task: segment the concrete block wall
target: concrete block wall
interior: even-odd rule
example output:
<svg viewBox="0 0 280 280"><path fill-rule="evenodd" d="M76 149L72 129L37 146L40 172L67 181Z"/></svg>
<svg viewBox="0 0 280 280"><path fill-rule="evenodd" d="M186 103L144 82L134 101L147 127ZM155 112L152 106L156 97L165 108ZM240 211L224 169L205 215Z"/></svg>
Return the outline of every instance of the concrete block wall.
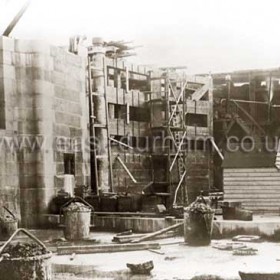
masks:
<svg viewBox="0 0 280 280"><path fill-rule="evenodd" d="M18 212L21 219L22 226L31 227L40 225L39 215L48 212L48 205L50 201L60 187L57 183L56 176L64 172L63 159L63 152L75 153L76 178L77 184L89 184L89 156L84 150L74 151L65 144L62 148L56 145L57 137L71 138L76 137L85 140L87 136L87 125L88 121L87 100L85 90L85 62L83 58L69 53L60 48L51 46L42 42L12 39L0 37L0 103L5 113L1 110L0 120L5 119L5 126L1 132L5 135L9 134L17 139L29 139L28 142L24 141L21 148L14 151L14 163L17 167L12 170L18 173L14 174L15 182L9 186L20 195L9 198L9 202L14 203L17 197ZM35 141L39 141L43 146L36 149L31 148ZM0 189L7 190L8 183L1 181ZM9 178L6 172L0 168L0 177ZM4 151L3 159L10 155Z"/></svg>
<svg viewBox="0 0 280 280"><path fill-rule="evenodd" d="M20 218L21 214L20 205L19 171L18 160L18 154L13 147L15 146L14 140L17 133L16 128L17 126L15 121L14 110L16 104L17 98L15 90L16 86L14 82L15 74L15 70L13 66L14 40L6 38L0 37L0 160L0 215L4 214L3 206L7 207Z"/></svg>

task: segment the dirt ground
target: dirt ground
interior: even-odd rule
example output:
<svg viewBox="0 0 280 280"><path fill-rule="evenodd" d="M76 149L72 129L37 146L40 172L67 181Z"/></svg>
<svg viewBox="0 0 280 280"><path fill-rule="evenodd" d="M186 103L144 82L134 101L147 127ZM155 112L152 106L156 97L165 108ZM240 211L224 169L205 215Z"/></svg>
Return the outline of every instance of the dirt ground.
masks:
<svg viewBox="0 0 280 280"><path fill-rule="evenodd" d="M234 256L231 251L221 251L210 246L202 247L194 247L188 246L183 243L183 237L178 237L169 239L157 240L161 245L160 254L148 251L142 251L115 253L101 253L97 254L75 255L74 260L70 260L70 256L61 256L53 255L52 262L54 267L63 265L65 270L68 274L57 274L55 280L68 279L156 279L161 280L168 279L181 280L186 280L198 275L215 275L219 276L223 279L240 279L237 271L280 272L280 243L267 242L253 243L247 243L248 245L258 249L257 255L253 256ZM139 263L152 260L154 262L154 268L150 276L141 276L131 275L125 263ZM92 233L98 242L105 243L110 243L113 233ZM213 240L212 244L216 242L225 242L231 240Z"/></svg>

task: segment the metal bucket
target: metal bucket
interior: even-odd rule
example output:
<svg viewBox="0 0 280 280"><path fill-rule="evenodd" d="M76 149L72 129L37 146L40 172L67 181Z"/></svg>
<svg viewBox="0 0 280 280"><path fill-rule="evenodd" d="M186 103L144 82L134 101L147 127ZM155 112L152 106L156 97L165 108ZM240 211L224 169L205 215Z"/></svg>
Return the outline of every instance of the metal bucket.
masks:
<svg viewBox="0 0 280 280"><path fill-rule="evenodd" d="M7 220L7 218L1 218L1 240L8 240L13 233L18 229L18 221L16 217L8 208L4 206L3 208L10 214L10 216Z"/></svg>
<svg viewBox="0 0 280 280"><path fill-rule="evenodd" d="M92 206L85 201L79 197L75 197L65 205L62 208L64 216L64 224L65 226L64 231L64 235L67 240L85 240L89 238L90 233L91 211L93 210Z"/></svg>
<svg viewBox="0 0 280 280"><path fill-rule="evenodd" d="M211 240L213 225L214 212L204 213L205 214L199 213L191 213L187 211L184 214L184 241L190 245L197 246L205 246L210 244Z"/></svg>
<svg viewBox="0 0 280 280"><path fill-rule="evenodd" d="M10 258L4 254L1 256L0 269L1 280L52 280L52 272L50 259L52 255L51 251L41 255L30 257L26 257ZM23 229L18 229L4 245L0 250L0 255L9 244L17 233L21 231L27 235L34 240L46 250L45 245L29 232Z"/></svg>

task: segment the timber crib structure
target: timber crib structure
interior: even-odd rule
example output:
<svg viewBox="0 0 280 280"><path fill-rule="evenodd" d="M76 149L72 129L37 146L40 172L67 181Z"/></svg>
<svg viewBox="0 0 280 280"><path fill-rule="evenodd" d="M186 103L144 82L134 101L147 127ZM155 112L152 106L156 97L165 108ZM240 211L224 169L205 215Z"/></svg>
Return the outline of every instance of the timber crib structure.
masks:
<svg viewBox="0 0 280 280"><path fill-rule="evenodd" d="M88 48L88 79L87 77L90 121L89 126L90 136L96 140L91 143L91 160L92 188L97 194L112 193L139 194L143 193L152 198L155 204L162 203L169 207L179 205L185 205L193 201L201 191L208 193L213 186L213 156L212 145L216 146L213 139L213 104L212 81L211 77L188 76L183 72L173 68L157 69L133 65L129 63L121 57L112 55L112 50L100 39L93 39L93 45Z"/></svg>

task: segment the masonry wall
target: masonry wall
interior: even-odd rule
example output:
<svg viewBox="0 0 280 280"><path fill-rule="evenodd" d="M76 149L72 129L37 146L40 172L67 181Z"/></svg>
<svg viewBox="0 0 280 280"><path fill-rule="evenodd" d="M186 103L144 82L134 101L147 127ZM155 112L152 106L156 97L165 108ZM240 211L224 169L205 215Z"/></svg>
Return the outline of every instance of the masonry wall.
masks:
<svg viewBox="0 0 280 280"><path fill-rule="evenodd" d="M5 96L1 98L1 122L3 122L3 110L5 114L5 124L0 132L4 135L14 136L14 139L22 141L22 146L11 152L1 150L4 164L8 170L0 169L0 176L4 178L0 186L1 191L10 189L9 194L8 204L15 204L14 209L18 214L24 227L29 227L40 225L40 216L47 212L49 202L59 189L63 188L64 172L64 153L74 154L75 162L75 175L77 184L89 184L89 156L84 148L73 152L70 145L73 141L69 138L78 137L85 141L87 134L88 115L85 88L85 63L83 58L68 53L64 50L41 42L33 41L17 40L0 37L0 47L2 59L0 62L0 78L3 84L0 96ZM9 159L11 165L5 164L5 157ZM9 182L11 177L12 173L14 182ZM17 194L12 197L11 193ZM56 143L63 143L61 146Z"/></svg>

